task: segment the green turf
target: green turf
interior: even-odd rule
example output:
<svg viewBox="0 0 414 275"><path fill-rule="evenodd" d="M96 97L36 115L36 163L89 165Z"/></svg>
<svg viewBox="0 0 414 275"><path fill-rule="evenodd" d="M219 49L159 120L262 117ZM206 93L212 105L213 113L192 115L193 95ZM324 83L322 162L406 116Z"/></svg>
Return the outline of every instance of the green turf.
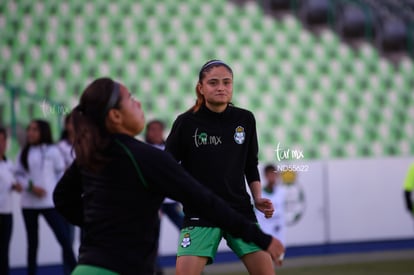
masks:
<svg viewBox="0 0 414 275"><path fill-rule="evenodd" d="M330 265L306 267L294 268L282 268L277 270L276 274L279 275L339 275L390 275L398 274L401 275L414 275L414 260L393 260L391 261L371 262L357 263ZM249 274L246 272L238 272L234 273L226 273L221 275L244 275Z"/></svg>

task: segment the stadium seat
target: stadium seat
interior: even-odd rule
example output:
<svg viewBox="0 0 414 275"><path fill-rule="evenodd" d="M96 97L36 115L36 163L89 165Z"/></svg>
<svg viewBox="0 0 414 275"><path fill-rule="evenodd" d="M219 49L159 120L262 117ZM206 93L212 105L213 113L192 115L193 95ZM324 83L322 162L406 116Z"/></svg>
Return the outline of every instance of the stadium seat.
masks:
<svg viewBox="0 0 414 275"><path fill-rule="evenodd" d="M195 0L177 3L171 0L161 2L122 0L107 5L98 1L55 2L27 1L18 5L12 1L0 2L0 31L2 35L0 42L0 76L9 85L24 89L16 106L19 125L25 125L33 115L42 115L40 105L43 98L73 107L77 102L80 94L90 80L102 76L111 76L126 84L141 101L148 118L162 118L170 126L176 116L193 105L195 100L194 88L198 79L198 70L208 59L217 58L225 60L234 69L234 104L251 110L256 116L260 148L260 158L264 161L274 161L274 150L278 143L304 148L306 159L413 154L414 146L404 141L414 138L411 122L414 118L410 88L414 86L413 65L411 58L403 59L397 68L381 56L371 44L365 44L356 51L346 44L331 30L323 30L317 35L308 31L294 15L290 14L280 18L273 18L263 10L264 6L250 0L243 4L217 0L200 3ZM384 9L383 5L366 0L384 13L391 13L400 6L394 3L390 8ZM1 108L3 120L11 121L10 108L3 104ZM0 91L0 100L7 100L9 89L2 87ZM401 129L391 128L396 120Z"/></svg>

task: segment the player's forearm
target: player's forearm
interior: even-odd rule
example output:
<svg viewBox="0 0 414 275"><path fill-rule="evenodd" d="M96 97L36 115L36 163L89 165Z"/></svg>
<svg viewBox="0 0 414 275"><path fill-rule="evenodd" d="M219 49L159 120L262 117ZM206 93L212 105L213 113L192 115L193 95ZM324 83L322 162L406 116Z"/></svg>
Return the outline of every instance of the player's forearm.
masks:
<svg viewBox="0 0 414 275"><path fill-rule="evenodd" d="M249 184L249 187L254 200L258 199L262 197L262 192L261 185L260 181L254 181Z"/></svg>

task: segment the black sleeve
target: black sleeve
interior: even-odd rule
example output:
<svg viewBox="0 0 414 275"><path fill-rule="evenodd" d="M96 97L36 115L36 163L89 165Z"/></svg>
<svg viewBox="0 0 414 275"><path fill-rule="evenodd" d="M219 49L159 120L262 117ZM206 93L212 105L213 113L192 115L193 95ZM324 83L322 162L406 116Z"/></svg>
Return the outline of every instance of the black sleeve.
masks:
<svg viewBox="0 0 414 275"><path fill-rule="evenodd" d="M246 179L249 184L254 181L260 181L260 178L258 168L258 141L256 129L256 124L255 119L252 113L249 113L251 117L250 118L250 124L252 125L252 129L253 133L252 134L251 139L248 145L248 149L246 162L245 173Z"/></svg>
<svg viewBox="0 0 414 275"><path fill-rule="evenodd" d="M272 237L262 232L257 225L246 218L228 206L226 202L217 196L199 183L192 177L168 154L162 151L156 150L160 152L153 152L152 156L147 159L139 161L139 164L142 168L146 177L150 184L150 188L168 197L181 202L184 206L193 209L204 218L217 225L235 236L242 238L248 242L253 242L266 251L271 241Z"/></svg>
<svg viewBox="0 0 414 275"><path fill-rule="evenodd" d="M53 199L55 206L59 213L67 219L71 223L79 226L83 226L83 209L82 194L81 173L79 168L74 161L72 164L66 171L56 186L53 193Z"/></svg>
<svg viewBox="0 0 414 275"><path fill-rule="evenodd" d="M411 191L404 191L405 202L407 210L411 211L409 212L412 213L413 213L413 204L411 198Z"/></svg>
<svg viewBox="0 0 414 275"><path fill-rule="evenodd" d="M180 149L184 147L180 146L180 139L181 141L180 134L180 130L182 121L181 117L178 117L174 122L171 130L167 138L165 146L165 151L169 152L178 162L181 161L182 155Z"/></svg>

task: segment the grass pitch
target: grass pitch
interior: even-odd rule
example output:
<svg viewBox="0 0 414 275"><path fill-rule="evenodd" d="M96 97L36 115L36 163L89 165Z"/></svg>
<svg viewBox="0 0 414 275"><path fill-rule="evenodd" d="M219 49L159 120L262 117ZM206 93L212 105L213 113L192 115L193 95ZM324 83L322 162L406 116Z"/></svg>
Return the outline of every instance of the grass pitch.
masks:
<svg viewBox="0 0 414 275"><path fill-rule="evenodd" d="M366 262L343 264L328 264L320 266L299 267L279 268L276 272L277 275L375 275L414 275L414 259L409 259L405 260L383 260L376 262ZM224 273L221 275L248 275L247 271L246 272Z"/></svg>

